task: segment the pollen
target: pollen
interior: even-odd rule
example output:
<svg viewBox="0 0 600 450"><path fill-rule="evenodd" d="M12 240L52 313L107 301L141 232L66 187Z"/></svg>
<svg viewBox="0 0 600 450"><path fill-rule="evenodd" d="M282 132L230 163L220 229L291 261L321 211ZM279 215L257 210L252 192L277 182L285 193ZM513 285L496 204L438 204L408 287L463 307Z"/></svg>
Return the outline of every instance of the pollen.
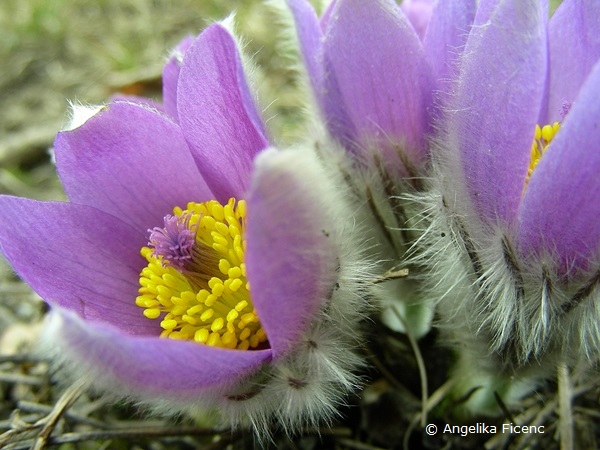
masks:
<svg viewBox="0 0 600 450"><path fill-rule="evenodd" d="M553 124L549 124L542 126L536 124L534 138L531 149L531 156L527 174L526 183L527 184L537 165L560 128L560 122L554 122Z"/></svg>
<svg viewBox="0 0 600 450"><path fill-rule="evenodd" d="M135 301L136 305L144 309L143 314L147 319L160 320L161 337L174 339L195 341L200 344L225 348L247 350L259 347L268 340L251 300L244 260L246 245L243 235L246 216L246 203L232 198L224 205L214 200L202 203L188 203L185 209L175 207L172 215L165 216L163 228L157 227L149 231L150 235L148 246L142 248L140 253L148 262L140 274L138 295Z"/></svg>

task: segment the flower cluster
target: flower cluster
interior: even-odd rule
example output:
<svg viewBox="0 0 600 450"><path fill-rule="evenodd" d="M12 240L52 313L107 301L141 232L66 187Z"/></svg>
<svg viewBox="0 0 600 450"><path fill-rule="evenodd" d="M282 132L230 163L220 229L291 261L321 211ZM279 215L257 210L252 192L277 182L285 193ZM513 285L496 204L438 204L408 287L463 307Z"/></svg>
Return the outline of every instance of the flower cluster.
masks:
<svg viewBox="0 0 600 450"><path fill-rule="evenodd" d="M460 63L460 70L435 143L435 166L424 208L430 222L417 258L428 262L433 271L431 296L439 302L438 310L451 335L462 342L476 341L488 358L498 359L501 367L511 370L551 361L554 357L572 362L582 358L594 362L600 355L599 299L600 229L598 225L600 185L597 177L600 155L597 151L600 111L596 100L600 83L600 40L596 37L600 27L598 2L565 0L548 22L548 11L542 2L482 1Z"/></svg>
<svg viewBox="0 0 600 450"><path fill-rule="evenodd" d="M163 103L137 98L117 98L108 105L74 114L72 124L55 138L56 165L69 202L42 202L0 195L0 247L19 275L52 306L44 342L71 376L84 378L94 390L170 412L195 414L215 406L233 424L252 424L259 435L268 435L274 423L288 433L332 419L348 394L359 386L361 320L370 312L373 295L398 313L383 315L389 327L420 337L429 331L434 311L448 341L468 350L470 369L506 377L539 366L594 364L600 359L600 150L600 4L595 0L565 0L550 20L546 2L514 0L404 0L334 0L319 19L308 0L285 0L289 39L298 47L313 109L310 137L294 148L274 149L255 104L235 38L225 25L215 23L194 39L185 39L173 52L163 71ZM395 280L394 270L407 264L426 272Z"/></svg>
<svg viewBox="0 0 600 450"><path fill-rule="evenodd" d="M414 1L398 5L392 0L361 1L349 0L333 2L320 19L306 0L287 0L296 30L296 36L317 108L315 116L321 118L312 126L318 129L319 124L326 124L325 130L311 134L317 136L315 145L343 176L347 190L353 195L357 217L365 223L375 259L379 258L382 273L387 272L392 280L382 284L379 296L386 307L382 318L389 327L421 336L429 330L432 309L420 302L414 277L394 279L399 268L404 268L406 251L417 236L414 231L416 224L411 221L410 203L403 200L403 193L422 190L422 179L427 173L429 156L428 143L442 90L455 70L456 58L463 46L475 14L475 2L471 0L446 2Z"/></svg>

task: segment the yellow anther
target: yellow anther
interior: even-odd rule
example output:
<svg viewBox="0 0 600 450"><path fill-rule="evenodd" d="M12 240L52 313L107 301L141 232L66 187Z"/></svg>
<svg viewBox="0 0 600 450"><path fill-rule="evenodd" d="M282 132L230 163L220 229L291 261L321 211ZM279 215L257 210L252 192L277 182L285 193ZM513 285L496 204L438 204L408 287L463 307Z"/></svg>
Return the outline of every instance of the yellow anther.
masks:
<svg viewBox="0 0 600 450"><path fill-rule="evenodd" d="M215 231L211 233L211 237L212 237L214 242L221 245L225 247L227 247L229 242L223 235Z"/></svg>
<svg viewBox="0 0 600 450"><path fill-rule="evenodd" d="M192 325L194 325L198 323L198 320L194 317L187 314L183 314L185 315L182 315L182 320Z"/></svg>
<svg viewBox="0 0 600 450"><path fill-rule="evenodd" d="M185 304L185 301L180 298L181 297L172 296L170 299L170 300L175 307L178 306Z"/></svg>
<svg viewBox="0 0 600 450"><path fill-rule="evenodd" d="M212 244L212 248L218 253L221 255L227 255L228 250L226 246L216 242Z"/></svg>
<svg viewBox="0 0 600 450"><path fill-rule="evenodd" d="M266 334L263 328L261 326L256 333L257 338L258 337L260 342L262 342L266 341Z"/></svg>
<svg viewBox="0 0 600 450"><path fill-rule="evenodd" d="M213 217L218 221L223 221L224 217L224 213L223 206L220 204L216 202L212 202L210 206L210 212Z"/></svg>
<svg viewBox="0 0 600 450"><path fill-rule="evenodd" d="M227 322L232 322L239 317L239 312L234 309L230 311L229 312L227 315Z"/></svg>
<svg viewBox="0 0 600 450"><path fill-rule="evenodd" d="M186 305L176 305L171 308L171 314L173 314L175 316L180 316L184 315L187 311L187 309Z"/></svg>
<svg viewBox="0 0 600 450"><path fill-rule="evenodd" d="M142 307L146 307L146 302L149 301L154 301L152 297L149 297L151 298L141 295L137 297L136 298L135 302L137 306Z"/></svg>
<svg viewBox="0 0 600 450"><path fill-rule="evenodd" d="M256 321L256 315L253 313L248 313L243 315L242 314L241 321L245 323L250 323Z"/></svg>
<svg viewBox="0 0 600 450"><path fill-rule="evenodd" d="M215 225L215 228L218 233L223 236L227 236L229 233L229 228L225 223L221 222L217 222Z"/></svg>
<svg viewBox="0 0 600 450"><path fill-rule="evenodd" d="M168 320L163 320L160 325L161 325L162 328L172 330L176 328L178 324L176 320L170 319Z"/></svg>
<svg viewBox="0 0 600 450"><path fill-rule="evenodd" d="M221 283L222 284L218 284L213 287L212 292L216 297L220 297L223 293L224 289L224 285Z"/></svg>
<svg viewBox="0 0 600 450"><path fill-rule="evenodd" d="M220 338L220 334L217 332L212 332L209 336L208 340L206 344L210 346L218 346L220 347L222 343Z"/></svg>
<svg viewBox="0 0 600 450"><path fill-rule="evenodd" d="M199 303L205 303L205 302L207 298L210 294L206 289L202 289L196 296L196 298Z"/></svg>
<svg viewBox="0 0 600 450"><path fill-rule="evenodd" d="M240 339L241 340L247 340L251 333L250 329L246 328L240 333L239 337Z"/></svg>
<svg viewBox="0 0 600 450"><path fill-rule="evenodd" d="M228 348L234 348L237 344L237 339L234 333L228 332L227 332L223 334L221 338L224 345Z"/></svg>
<svg viewBox="0 0 600 450"><path fill-rule="evenodd" d="M228 272L228 276L231 278L239 278L242 276L242 272L240 268L236 266L237 267L232 267Z"/></svg>
<svg viewBox="0 0 600 450"><path fill-rule="evenodd" d="M233 205L231 201L229 201L223 208L224 212L224 216L227 221L231 220L235 221L234 214Z"/></svg>
<svg viewBox="0 0 600 450"><path fill-rule="evenodd" d="M159 317L161 313L159 309L157 308L148 308L150 309L145 309L143 312L144 316L150 319L155 319Z"/></svg>
<svg viewBox="0 0 600 450"><path fill-rule="evenodd" d="M214 289L215 286L219 284L222 284L223 282L222 280L216 277L212 277L208 282L208 286L212 289Z"/></svg>
<svg viewBox="0 0 600 450"><path fill-rule="evenodd" d="M553 130L551 125L546 125L542 127L542 140L543 138L546 142L550 142L552 140L553 134L554 136Z"/></svg>
<svg viewBox="0 0 600 450"><path fill-rule="evenodd" d="M219 270L220 270L222 274L227 275L231 265L228 260L224 259L221 259L219 262Z"/></svg>
<svg viewBox="0 0 600 450"><path fill-rule="evenodd" d="M203 305L195 305L187 310L187 314L191 316L193 316L199 313L203 310Z"/></svg>
<svg viewBox="0 0 600 450"><path fill-rule="evenodd" d="M201 320L205 322L211 319L214 314L214 310L211 308L202 313L201 318Z"/></svg>
<svg viewBox="0 0 600 450"><path fill-rule="evenodd" d="M242 285L243 283L241 279L237 278L231 282L229 287L232 292L236 292Z"/></svg>
<svg viewBox="0 0 600 450"><path fill-rule="evenodd" d="M175 331L174 331L168 336L172 339L179 340L185 340L189 338L183 333Z"/></svg>
<svg viewBox="0 0 600 450"><path fill-rule="evenodd" d="M197 330L194 336L194 340L197 342L202 343L206 343L210 334L208 330L204 328Z"/></svg>
<svg viewBox="0 0 600 450"><path fill-rule="evenodd" d="M140 272L138 295L135 299L135 304L144 309L142 314L151 319L161 318L161 337L182 340L192 340L200 344L242 350L257 348L266 338L251 301L244 260L246 246L243 233L246 217L246 202L230 199L225 206L214 200L202 203L188 203L185 210L176 206L173 211L175 215L165 217L165 229L153 228L149 246L141 249L140 254L147 260L147 266ZM176 233L183 233L182 225L192 232L178 237ZM168 239L180 239L178 246L173 247Z"/></svg>
<svg viewBox="0 0 600 450"><path fill-rule="evenodd" d="M553 136L559 131L560 127L560 122L555 122L552 126L553 132Z"/></svg>
<svg viewBox="0 0 600 450"><path fill-rule="evenodd" d="M257 335L255 334L249 337L250 346L253 347L257 347L259 343L259 340Z"/></svg>
<svg viewBox="0 0 600 450"><path fill-rule="evenodd" d="M246 216L246 203L243 199L238 202L237 209L235 215L237 219L245 218Z"/></svg>
<svg viewBox="0 0 600 450"><path fill-rule="evenodd" d="M525 185L526 187L536 167L542 157L550 144L560 129L560 122L554 122L552 125L548 124L541 127L537 124L534 131L534 138L531 149L530 162L528 169Z"/></svg>
<svg viewBox="0 0 600 450"><path fill-rule="evenodd" d="M230 236L234 237L240 235L240 230L237 226L233 225L230 225L229 228L229 232Z"/></svg>
<svg viewBox="0 0 600 450"><path fill-rule="evenodd" d="M181 299L187 303L192 302L194 302L196 298L196 295L191 291L187 291L187 290L181 293Z"/></svg>
<svg viewBox="0 0 600 450"><path fill-rule="evenodd" d="M209 230L211 230L215 228L216 222L214 218L210 216L203 216L200 222L203 227Z"/></svg>
<svg viewBox="0 0 600 450"><path fill-rule="evenodd" d="M206 298L204 302L205 306L209 307L213 306L216 301L218 300L218 296L217 296L213 294L209 294Z"/></svg>
<svg viewBox="0 0 600 450"><path fill-rule="evenodd" d="M224 326L225 324L224 319L220 317L216 319L212 322L211 329L214 332L220 331Z"/></svg>

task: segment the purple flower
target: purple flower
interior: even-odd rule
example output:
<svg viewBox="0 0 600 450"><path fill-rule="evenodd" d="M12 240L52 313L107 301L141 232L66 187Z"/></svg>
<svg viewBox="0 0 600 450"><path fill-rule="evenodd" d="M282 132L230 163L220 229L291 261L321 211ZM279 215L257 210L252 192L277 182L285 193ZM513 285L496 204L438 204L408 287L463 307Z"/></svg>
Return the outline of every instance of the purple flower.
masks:
<svg viewBox="0 0 600 450"><path fill-rule="evenodd" d="M381 261L380 270L390 281L382 284L381 297L384 306L383 321L391 328L402 332L409 326L415 335L422 335L429 330L432 310L421 301L413 266L409 278L394 279L397 269L405 267L405 253L417 236L415 232L420 226L411 221L410 203L405 201L406 194L420 189L429 164L428 139L433 130L432 124L449 79L455 71L456 60L466 40L476 9L474 0L441 1L415 0L398 5L392 0L336 0L319 20L311 6L304 0L287 0L296 28L296 37L303 55L310 85L326 130L319 134L311 130L325 159L343 174L348 189L353 195L359 223L365 224L374 259Z"/></svg>
<svg viewBox="0 0 600 450"><path fill-rule="evenodd" d="M355 387L357 378L351 372L360 362L355 353L356 323L362 314L361 295L365 273L352 265L358 250L341 247L353 230L340 231L338 224L345 207L328 189L325 175L311 152L269 150L263 123L253 103L235 41L221 24L210 27L196 39L184 40L167 63L164 74L164 102L161 106L145 99L117 100L88 114L56 137L56 166L69 202L43 202L0 195L0 245L4 254L21 277L53 307L45 339L47 349L65 364L64 376L85 378L94 389L174 412L196 411L215 404L235 422L253 423L258 433L266 433L269 423L276 419L287 432L330 416L347 391Z"/></svg>
<svg viewBox="0 0 600 450"><path fill-rule="evenodd" d="M319 21L312 9L305 0L287 0L296 23L298 37L313 90L330 132L338 140L363 163L370 163L374 155L384 161L383 165L395 175L412 176L422 175L427 156L427 137L431 130L431 121L436 93L454 70L454 61L464 43L474 16L475 4L474 0L446 1L412 1L400 7L392 0L378 0L367 2L360 0L337 0Z"/></svg>
<svg viewBox="0 0 600 450"><path fill-rule="evenodd" d="M459 76L437 140L436 176L431 192L431 226L424 241L422 260L429 260L435 273L433 297L441 296L440 310L450 330L472 330L481 342L489 341L489 352L499 354L502 363L510 368L526 366L549 353L571 360L581 354L596 360L600 346L600 221L600 149L600 3L593 0L564 0L549 22L545 2L510 0L482 0L463 54Z"/></svg>

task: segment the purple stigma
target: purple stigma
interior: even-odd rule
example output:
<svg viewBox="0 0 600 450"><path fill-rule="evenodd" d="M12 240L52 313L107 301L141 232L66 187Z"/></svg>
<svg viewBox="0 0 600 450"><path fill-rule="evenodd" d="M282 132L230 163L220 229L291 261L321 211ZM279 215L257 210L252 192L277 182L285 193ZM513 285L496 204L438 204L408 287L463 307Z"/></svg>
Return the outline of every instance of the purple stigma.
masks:
<svg viewBox="0 0 600 450"><path fill-rule="evenodd" d="M190 214L179 216L166 215L164 219L164 228L157 227L147 230L150 234L148 246L154 247L153 253L155 257L163 256L163 263L168 263L180 269L184 269L184 263L192 258L192 249L195 242L195 229L190 229L189 224Z"/></svg>

